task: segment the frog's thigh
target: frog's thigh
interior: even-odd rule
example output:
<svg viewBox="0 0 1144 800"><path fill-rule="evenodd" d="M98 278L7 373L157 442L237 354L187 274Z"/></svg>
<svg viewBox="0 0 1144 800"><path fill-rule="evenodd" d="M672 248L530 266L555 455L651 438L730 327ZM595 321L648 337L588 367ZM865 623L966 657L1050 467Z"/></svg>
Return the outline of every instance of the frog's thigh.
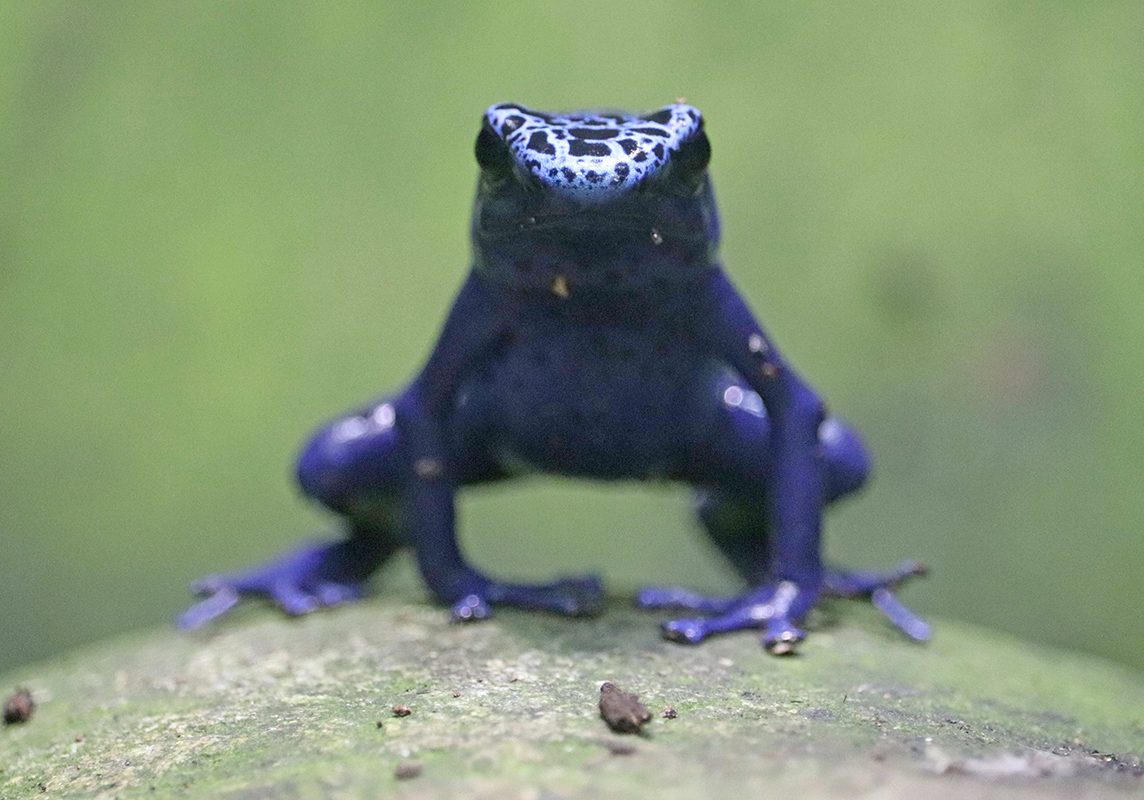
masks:
<svg viewBox="0 0 1144 800"><path fill-rule="evenodd" d="M747 584L756 585L763 580L768 568L767 517L763 485L770 474L771 462L769 426L760 403L725 407L712 425L712 432L699 473L707 476L697 496L697 515L707 534ZM863 486L869 470L868 456L860 438L853 428L837 418L828 418L819 428L820 449L826 462L827 504ZM732 401L740 396L735 392L730 392Z"/></svg>
<svg viewBox="0 0 1144 800"><path fill-rule="evenodd" d="M317 431L304 446L296 467L298 481L305 495L340 513L348 513L363 500L372 502L398 496L407 464L407 457L401 435L395 424L394 398L388 398L358 412L338 419ZM454 436L450 449L450 462L461 483L468 484L503 477L491 459L477 449L478 439L472 436Z"/></svg>
<svg viewBox="0 0 1144 800"><path fill-rule="evenodd" d="M382 494L397 491L403 455L395 422L394 405L387 400L359 412L338 419L316 431L304 447L297 462L296 473L300 487L307 496L337 511L343 511L365 493Z"/></svg>
<svg viewBox="0 0 1144 800"><path fill-rule="evenodd" d="M773 466L769 420L757 395L747 389L732 385L723 391L720 403L708 407L709 418L698 426L704 433L686 468L686 479L696 484L714 488L726 494L761 503L761 489L769 479ZM826 495L824 502L829 503L858 489L865 483L869 473L869 456L861 438L854 428L838 417L829 417L819 426L819 448L826 470Z"/></svg>

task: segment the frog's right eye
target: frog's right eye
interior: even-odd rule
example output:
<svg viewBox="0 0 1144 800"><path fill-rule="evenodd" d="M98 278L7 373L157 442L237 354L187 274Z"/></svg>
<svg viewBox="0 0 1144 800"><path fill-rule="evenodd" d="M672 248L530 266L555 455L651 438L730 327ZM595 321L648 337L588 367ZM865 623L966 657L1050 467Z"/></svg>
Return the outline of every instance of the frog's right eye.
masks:
<svg viewBox="0 0 1144 800"><path fill-rule="evenodd" d="M482 169L494 173L506 173L511 169L512 158L507 145L491 128L486 125L481 130L475 142L475 154L477 162Z"/></svg>

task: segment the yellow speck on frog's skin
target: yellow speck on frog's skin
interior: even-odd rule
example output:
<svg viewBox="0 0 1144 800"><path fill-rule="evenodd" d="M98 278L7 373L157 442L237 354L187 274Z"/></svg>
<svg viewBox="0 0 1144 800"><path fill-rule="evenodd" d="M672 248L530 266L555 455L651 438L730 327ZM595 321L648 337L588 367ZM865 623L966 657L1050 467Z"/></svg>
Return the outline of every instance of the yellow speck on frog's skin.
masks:
<svg viewBox="0 0 1144 800"><path fill-rule="evenodd" d="M554 279L551 286L551 292L562 299L567 299L570 295L569 285L566 279L563 275L557 275Z"/></svg>
<svg viewBox="0 0 1144 800"><path fill-rule="evenodd" d="M430 458L420 458L414 464L414 470L418 477L425 479L432 479L440 476L443 472L441 462L436 459Z"/></svg>

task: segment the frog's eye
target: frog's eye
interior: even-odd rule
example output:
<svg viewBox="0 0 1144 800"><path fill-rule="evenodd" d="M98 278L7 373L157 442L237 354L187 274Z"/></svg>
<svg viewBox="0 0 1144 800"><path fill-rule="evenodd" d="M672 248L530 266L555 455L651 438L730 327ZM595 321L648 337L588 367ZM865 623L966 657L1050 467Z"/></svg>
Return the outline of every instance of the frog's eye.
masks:
<svg viewBox="0 0 1144 800"><path fill-rule="evenodd" d="M691 177L698 177L708 166L711 156L711 147L706 133L701 129L696 134L682 144L679 150L672 160L681 174Z"/></svg>
<svg viewBox="0 0 1144 800"><path fill-rule="evenodd" d="M494 173L506 173L512 166L512 157L505 142L490 128L486 125L481 130L476 140L474 149L477 162L482 169Z"/></svg>

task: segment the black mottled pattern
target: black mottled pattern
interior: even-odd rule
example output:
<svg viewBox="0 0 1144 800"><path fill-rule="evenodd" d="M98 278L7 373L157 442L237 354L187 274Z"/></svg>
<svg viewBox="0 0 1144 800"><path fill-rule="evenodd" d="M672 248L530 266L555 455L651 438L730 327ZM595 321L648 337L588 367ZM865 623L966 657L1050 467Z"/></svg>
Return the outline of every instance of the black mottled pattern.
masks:
<svg viewBox="0 0 1144 800"><path fill-rule="evenodd" d="M698 110L684 104L674 104L644 115L609 112L579 112L556 114L534 111L518 105L505 103L492 106L485 114L490 130L499 132L519 166L533 175L548 189L586 199L605 199L619 195L665 167L672 153L701 129L702 121Z"/></svg>

